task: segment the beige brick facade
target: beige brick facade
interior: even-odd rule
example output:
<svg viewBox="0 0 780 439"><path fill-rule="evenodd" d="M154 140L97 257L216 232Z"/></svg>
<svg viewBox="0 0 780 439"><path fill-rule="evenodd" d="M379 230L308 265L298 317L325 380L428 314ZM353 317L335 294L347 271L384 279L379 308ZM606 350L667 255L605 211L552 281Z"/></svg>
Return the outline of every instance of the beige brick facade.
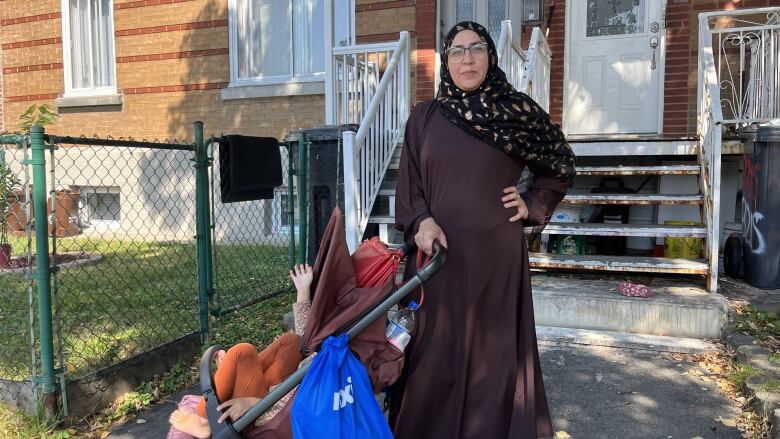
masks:
<svg viewBox="0 0 780 439"><path fill-rule="evenodd" d="M0 132L3 132L5 129L4 112L3 91L3 78L2 69L0 69ZM3 64L3 56L2 49L0 49L0 68Z"/></svg>
<svg viewBox="0 0 780 439"><path fill-rule="evenodd" d="M228 47L227 0L155 0L151 1L114 1L116 83L123 100L122 106L60 108L61 119L47 130L52 132L103 136L192 139L192 122L203 120L207 133L235 133L282 138L291 129L310 127L324 122L324 95L315 95L223 100L220 90L228 85L230 78ZM3 52L3 121L8 128L15 128L19 114L33 103L55 104L55 99L64 93L64 83L61 2L56 0L44 0L33 4L20 0L8 0L0 3L0 42Z"/></svg>

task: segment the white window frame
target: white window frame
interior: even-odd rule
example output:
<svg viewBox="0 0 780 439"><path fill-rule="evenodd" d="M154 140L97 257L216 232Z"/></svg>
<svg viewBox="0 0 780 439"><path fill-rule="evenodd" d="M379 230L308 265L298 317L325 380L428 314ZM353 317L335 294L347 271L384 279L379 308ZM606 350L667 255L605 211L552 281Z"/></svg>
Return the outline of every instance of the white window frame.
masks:
<svg viewBox="0 0 780 439"><path fill-rule="evenodd" d="M237 14L238 9L237 0L229 0L228 4L229 8L228 24L229 30L229 46L230 78L229 87L239 87L269 85L284 84L295 84L317 82L325 82L325 66L323 66L323 71L319 72L300 75L295 75L294 62L295 58L294 37L293 33L295 19L293 9L293 0L288 0L290 11L290 29L289 36L291 57L290 55L290 75L276 76L268 76L256 78L238 78L238 32L237 28L238 18ZM325 1L326 9L329 2ZM325 63L329 62L326 58ZM325 19L324 15L321 19Z"/></svg>
<svg viewBox="0 0 780 439"><path fill-rule="evenodd" d="M107 32L111 37L112 52L113 56L111 60L112 66L112 75L114 84L110 86L87 88L73 88L72 75L72 59L70 43L72 41L70 25L70 0L61 0L63 47L63 59L65 90L64 97L81 96L94 96L117 95L116 56L116 40L114 32L114 1L112 0L109 9L109 16L110 32Z"/></svg>
<svg viewBox="0 0 780 439"><path fill-rule="evenodd" d="M87 227L94 227L99 230L111 229L112 230L121 228L122 214L122 194L120 188L116 186L78 186L73 189L80 193L79 208L80 221ZM116 195L118 198L117 203L119 210L117 213L120 219L103 220L90 218L89 196L103 194Z"/></svg>
<svg viewBox="0 0 780 439"><path fill-rule="evenodd" d="M273 202L272 213L273 233L290 233L290 225L283 225L281 221L283 210L283 196L289 196L288 188L282 188L275 191ZM297 215L294 215L294 234L298 235L300 228L300 223L295 221ZM297 191L294 190L293 197L297 196ZM277 218L280 221L277 223Z"/></svg>

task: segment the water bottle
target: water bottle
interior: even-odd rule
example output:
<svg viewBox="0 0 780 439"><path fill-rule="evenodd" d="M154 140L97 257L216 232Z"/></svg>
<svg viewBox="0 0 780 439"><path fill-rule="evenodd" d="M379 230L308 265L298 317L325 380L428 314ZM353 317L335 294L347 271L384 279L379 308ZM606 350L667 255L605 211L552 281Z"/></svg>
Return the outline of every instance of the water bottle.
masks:
<svg viewBox="0 0 780 439"><path fill-rule="evenodd" d="M389 342L400 351L403 352L411 339L411 334L415 325L415 317L414 313L420 306L413 300L407 308L402 309L389 318L386 327L386 335Z"/></svg>

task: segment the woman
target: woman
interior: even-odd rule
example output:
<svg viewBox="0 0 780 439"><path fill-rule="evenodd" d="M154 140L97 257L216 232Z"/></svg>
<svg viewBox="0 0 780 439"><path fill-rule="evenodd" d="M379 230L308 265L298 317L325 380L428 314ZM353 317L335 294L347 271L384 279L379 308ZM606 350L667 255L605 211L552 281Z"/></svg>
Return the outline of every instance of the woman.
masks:
<svg viewBox="0 0 780 439"><path fill-rule="evenodd" d="M439 240L448 250L448 259L442 270L425 284L425 302L418 314L416 331L408 349L404 373L390 404L396 439L535 438L553 435L540 367L534 325L528 257L523 226L544 225L564 195L574 175L575 158L562 133L538 104L509 85L497 62L496 48L486 29L474 22L460 22L449 32L441 55L441 79L437 99L417 105L408 121L396 195L396 228L404 232L405 240L431 255L433 240ZM536 176L530 190L521 196L515 187L526 165Z"/></svg>

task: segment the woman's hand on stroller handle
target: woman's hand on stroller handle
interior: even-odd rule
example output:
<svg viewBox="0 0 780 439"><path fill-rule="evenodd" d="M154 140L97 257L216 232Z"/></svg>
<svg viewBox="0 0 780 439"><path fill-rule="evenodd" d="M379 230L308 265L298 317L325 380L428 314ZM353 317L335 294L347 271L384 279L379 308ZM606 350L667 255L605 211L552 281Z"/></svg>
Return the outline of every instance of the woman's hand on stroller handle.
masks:
<svg viewBox="0 0 780 439"><path fill-rule="evenodd" d="M445 249L447 246L447 242L446 237L443 231L431 216L422 221L419 226L418 231L415 235L414 239L417 246L420 249L428 256L432 256L434 252L433 245L434 240L438 240Z"/></svg>

